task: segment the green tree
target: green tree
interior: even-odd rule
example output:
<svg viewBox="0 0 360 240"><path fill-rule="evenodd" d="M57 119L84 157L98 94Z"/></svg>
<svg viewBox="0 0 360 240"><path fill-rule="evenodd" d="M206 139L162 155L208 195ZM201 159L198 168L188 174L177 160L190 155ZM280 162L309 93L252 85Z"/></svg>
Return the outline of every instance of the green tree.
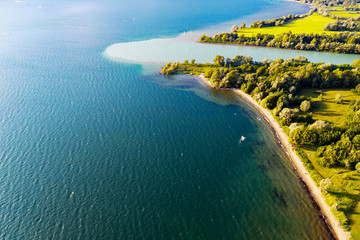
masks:
<svg viewBox="0 0 360 240"><path fill-rule="evenodd" d="M213 60L216 65L220 66L224 66L224 56L217 55L214 59L215 60Z"/></svg>
<svg viewBox="0 0 360 240"><path fill-rule="evenodd" d="M235 66L239 66L243 64L245 57L241 55L239 55L235 56L232 60L232 65Z"/></svg>
<svg viewBox="0 0 360 240"><path fill-rule="evenodd" d="M224 87L235 87L236 83L237 83L238 75L237 71L235 70L234 70L230 71L230 72L226 74L224 79L225 83L226 83L228 84Z"/></svg>
<svg viewBox="0 0 360 240"><path fill-rule="evenodd" d="M191 62L191 64L194 64L195 63L195 59L192 59Z"/></svg>
<svg viewBox="0 0 360 240"><path fill-rule="evenodd" d="M313 123L314 124L309 125L309 129L310 128L317 131L326 130L324 129L329 130L331 128L330 124L328 124L323 120L318 120Z"/></svg>
<svg viewBox="0 0 360 240"><path fill-rule="evenodd" d="M249 56L246 56L244 60L244 63L248 63L252 64L253 62L253 58Z"/></svg>
<svg viewBox="0 0 360 240"><path fill-rule="evenodd" d="M171 75L175 73L176 71L176 69L178 65L178 63L168 63L167 65L162 68L161 73L167 75Z"/></svg>
<svg viewBox="0 0 360 240"><path fill-rule="evenodd" d="M301 103L300 108L300 109L302 112L306 112L310 110L311 105L310 101L306 100L305 100Z"/></svg>
<svg viewBox="0 0 360 240"><path fill-rule="evenodd" d="M356 135L352 140L352 143L354 147L358 150L360 150L360 135Z"/></svg>
<svg viewBox="0 0 360 240"><path fill-rule="evenodd" d="M233 25L231 29L231 32L237 32L239 28L238 27L237 25Z"/></svg>
<svg viewBox="0 0 360 240"><path fill-rule="evenodd" d="M356 168L356 164L359 163L360 159L360 151L352 151L349 155L347 159L344 160L344 163L346 167L350 169L354 169L355 166Z"/></svg>
<svg viewBox="0 0 360 240"><path fill-rule="evenodd" d="M304 129L300 127L296 127L298 128L293 129L290 133L289 137L290 143L296 146L298 146L302 145L302 136Z"/></svg>
<svg viewBox="0 0 360 240"><path fill-rule="evenodd" d="M360 69L360 60L358 59L357 59L350 65L353 66L355 68L356 68Z"/></svg>
<svg viewBox="0 0 360 240"><path fill-rule="evenodd" d="M293 118L298 117L299 110L297 109L284 108L280 113L279 115L280 117L285 119L289 121L291 121Z"/></svg>
<svg viewBox="0 0 360 240"><path fill-rule="evenodd" d="M341 104L343 103L343 98L342 94L336 94L335 98L336 102L336 103Z"/></svg>
<svg viewBox="0 0 360 240"><path fill-rule="evenodd" d="M284 94L280 92L277 92L269 95L261 101L261 106L265 108L272 109L274 109L276 107L278 99Z"/></svg>
<svg viewBox="0 0 360 240"><path fill-rule="evenodd" d="M210 79L211 82L216 86L218 85L218 81L219 82L222 80L223 76L218 69L216 70L212 73L212 75Z"/></svg>

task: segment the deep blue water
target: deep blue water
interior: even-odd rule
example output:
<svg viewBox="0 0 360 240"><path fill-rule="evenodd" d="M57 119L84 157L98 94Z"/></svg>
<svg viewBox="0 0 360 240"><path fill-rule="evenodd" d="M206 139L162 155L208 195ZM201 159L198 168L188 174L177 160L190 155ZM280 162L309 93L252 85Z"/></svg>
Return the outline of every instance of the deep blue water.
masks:
<svg viewBox="0 0 360 240"><path fill-rule="evenodd" d="M121 1L7 1L0 3L0 207L0 239L330 239L326 227L268 127L262 122L255 121L257 114L236 96L229 92L209 89L192 77L184 76L169 78L155 74L144 74L142 65L110 62L101 55L106 48L113 43L145 40L157 37L174 36L185 31L200 29L224 21L228 21L259 11L270 4L291 4L259 0L251 1ZM241 136L247 139L240 143Z"/></svg>

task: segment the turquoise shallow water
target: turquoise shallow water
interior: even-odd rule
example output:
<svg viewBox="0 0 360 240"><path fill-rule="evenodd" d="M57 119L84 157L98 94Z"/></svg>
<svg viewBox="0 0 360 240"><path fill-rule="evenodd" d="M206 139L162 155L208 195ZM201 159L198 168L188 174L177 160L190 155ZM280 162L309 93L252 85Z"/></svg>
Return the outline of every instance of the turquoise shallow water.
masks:
<svg viewBox="0 0 360 240"><path fill-rule="evenodd" d="M0 239L332 239L326 227L286 158L266 125L255 120L257 115L240 99L230 92L209 89L191 76L166 77L157 75L156 71L162 62L113 62L104 57L104 51L113 43L139 41L174 36L189 30L203 29L220 22L262 13L268 8L283 6L300 12L304 8L275 1L229 1L225 3L217 1L142 1L134 3L127 1L65 1L51 2L37 0L0 3L0 16L0 146ZM245 141L239 142L241 136L247 137Z"/></svg>

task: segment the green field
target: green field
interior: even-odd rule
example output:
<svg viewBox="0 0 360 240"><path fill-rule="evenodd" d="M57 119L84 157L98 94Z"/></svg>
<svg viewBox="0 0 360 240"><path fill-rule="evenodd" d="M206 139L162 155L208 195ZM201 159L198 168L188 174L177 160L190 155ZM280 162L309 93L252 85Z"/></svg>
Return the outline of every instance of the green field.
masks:
<svg viewBox="0 0 360 240"><path fill-rule="evenodd" d="M351 100L360 100L360 96L353 93L347 89L322 90L323 100L321 101L317 99L320 94L320 90L312 89L305 89L301 91L301 95L307 96L312 98L312 100L317 107L311 110L312 112L313 119L318 120L324 120L332 123L337 124L341 123L345 119L343 115L346 111ZM343 104L337 104L334 97L338 94L341 94L344 100Z"/></svg>
<svg viewBox="0 0 360 240"><path fill-rule="evenodd" d="M340 16L341 17L351 17L353 18L359 15L360 15L360 13L357 11L330 11L329 13Z"/></svg>
<svg viewBox="0 0 360 240"><path fill-rule="evenodd" d="M271 34L275 35L277 34L286 33L290 31L293 33L297 33L299 34L304 33L308 34L312 33L316 33L320 34L325 32L331 34L337 32L333 31L331 32L322 30L326 23L334 22L335 20L330 18L321 16L317 13L312 14L312 15L305 18L301 19L294 20L288 23L281 26L268 27L260 28L245 28L238 31L239 34L244 34L247 36L251 36L258 33L267 34Z"/></svg>

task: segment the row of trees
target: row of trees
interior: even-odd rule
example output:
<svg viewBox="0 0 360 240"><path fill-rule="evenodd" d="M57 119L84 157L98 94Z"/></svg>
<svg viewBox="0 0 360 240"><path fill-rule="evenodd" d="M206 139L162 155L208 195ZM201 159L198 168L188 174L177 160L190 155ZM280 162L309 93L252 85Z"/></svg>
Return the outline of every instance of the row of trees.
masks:
<svg viewBox="0 0 360 240"><path fill-rule="evenodd" d="M298 15L290 14L287 16L285 16L278 18L267 20L265 20L255 21L251 23L250 28L258 28L276 26L280 26L285 24L286 23L295 19L298 19L307 17L318 11L317 7L313 9L308 12L309 13Z"/></svg>
<svg viewBox="0 0 360 240"><path fill-rule="evenodd" d="M321 34L295 34L291 32L276 35L268 34L258 34L251 36L246 36L243 34L239 35L235 33L224 33L218 34L213 37L206 36L205 34L200 38L200 42L217 43L238 44L242 45L263 46L290 49L303 50L318 51L342 53L356 54L360 53L360 35L356 32L348 32L338 33L330 35L325 33Z"/></svg>
<svg viewBox="0 0 360 240"><path fill-rule="evenodd" d="M256 87L254 94L258 94L262 92L261 100L269 95L270 92L286 92L290 94L296 93L301 88L306 88L310 87L317 88L351 88L360 89L357 85L359 84L360 74L360 61L356 60L351 65L347 64L336 65L332 64L314 63L309 62L307 58L299 56L295 58L287 59L279 59L273 60L265 59L261 62L254 61L252 57L248 56L238 55L233 58L224 58L224 56L217 55L214 59L214 63L212 68L208 68L204 76L212 79L215 85L228 88L240 88L243 83L252 85ZM178 63L168 63L162 70L163 73L172 74L177 72ZM296 102L300 105L302 102ZM297 99L292 95L293 99Z"/></svg>
<svg viewBox="0 0 360 240"><path fill-rule="evenodd" d="M358 15L357 15L353 17L349 16L347 17L338 15L336 12L340 10L331 10L330 12L326 10L320 9L318 11L323 17L327 17L338 20L347 20L358 21L360 20L360 16Z"/></svg>
<svg viewBox="0 0 360 240"><path fill-rule="evenodd" d="M357 21L352 20L354 19L349 19L347 20L338 20L334 22L330 23L328 23L324 26L324 30L327 31L360 31L360 23Z"/></svg>
<svg viewBox="0 0 360 240"><path fill-rule="evenodd" d="M355 0L294 0L304 3L313 4L321 6L340 6L345 8L349 8L356 7L357 3L357 1Z"/></svg>
<svg viewBox="0 0 360 240"><path fill-rule="evenodd" d="M290 134L289 136L290 142L296 146L307 145L314 145L321 146L329 144L340 139L342 133L341 129L334 128L329 124L325 123L325 121L319 120L311 124L307 125L295 123L291 124L289 128L290 130Z"/></svg>
<svg viewBox="0 0 360 240"><path fill-rule="evenodd" d="M287 16L284 16L279 18L267 20L255 21L251 23L250 28L258 28L275 26L279 26L283 25L288 22L292 20L306 17L312 14L315 10L313 9L307 14L297 15L291 14Z"/></svg>

